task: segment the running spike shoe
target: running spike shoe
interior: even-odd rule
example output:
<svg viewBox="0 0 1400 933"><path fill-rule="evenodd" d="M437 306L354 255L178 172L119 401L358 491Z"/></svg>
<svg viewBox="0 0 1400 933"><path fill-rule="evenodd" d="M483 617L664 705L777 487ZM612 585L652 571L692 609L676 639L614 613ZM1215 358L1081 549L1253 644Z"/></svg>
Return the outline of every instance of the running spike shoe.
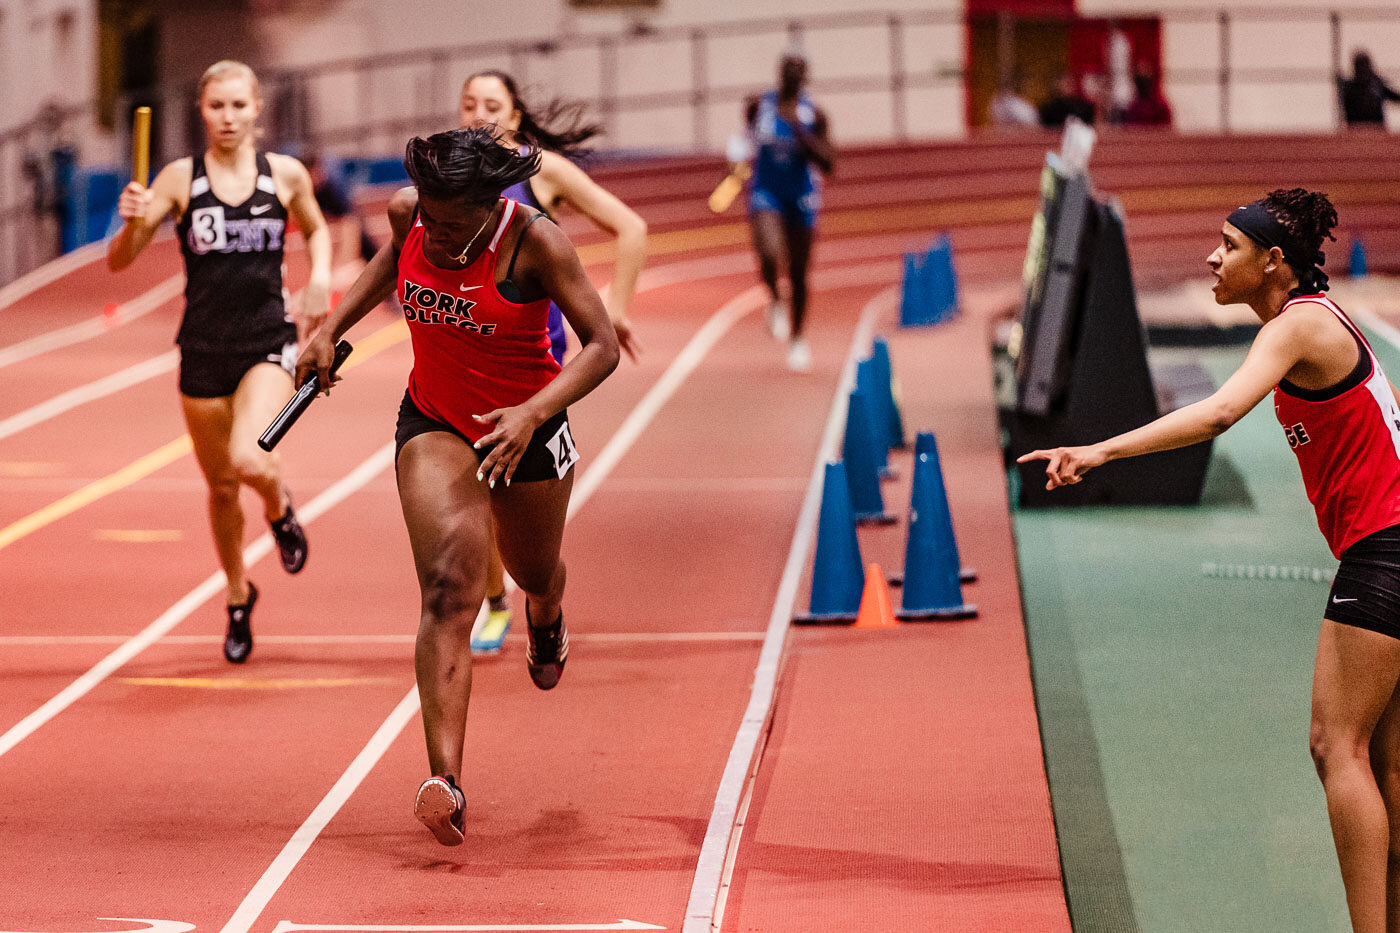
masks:
<svg viewBox="0 0 1400 933"><path fill-rule="evenodd" d="M248 597L244 603L235 605L231 604L227 606L228 626L223 649L226 660L231 663L240 664L245 662L250 654L253 646L253 638L251 630L251 614L258 597L258 589L249 580L248 587Z"/></svg>
<svg viewBox="0 0 1400 933"><path fill-rule="evenodd" d="M481 623L471 634L470 649L474 655L495 655L501 651L507 633L511 624L512 614L508 605L505 609L493 610L489 609Z"/></svg>
<svg viewBox="0 0 1400 933"><path fill-rule="evenodd" d="M559 683L568 653L568 634L561 611L555 622L547 626L537 627L532 624L527 624L528 642L527 649L527 664L530 676L535 685L542 690L550 690ZM529 611L527 603L527 623L529 619Z"/></svg>
<svg viewBox="0 0 1400 933"><path fill-rule="evenodd" d="M432 833L439 843L446 846L457 846L464 842L464 820L465 800L463 792L458 788L452 776L432 777L421 785L415 801L414 814Z"/></svg>
<svg viewBox="0 0 1400 933"><path fill-rule="evenodd" d="M278 548L281 564L288 574L296 574L305 567L308 551L308 542L303 528L297 518L289 496L286 511L282 517L269 523Z"/></svg>

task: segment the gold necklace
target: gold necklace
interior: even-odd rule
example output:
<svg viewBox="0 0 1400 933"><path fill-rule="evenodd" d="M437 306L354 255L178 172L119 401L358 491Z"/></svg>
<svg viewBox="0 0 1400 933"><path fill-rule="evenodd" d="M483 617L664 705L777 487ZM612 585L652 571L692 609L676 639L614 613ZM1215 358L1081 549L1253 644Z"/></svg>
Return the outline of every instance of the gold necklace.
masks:
<svg viewBox="0 0 1400 933"><path fill-rule="evenodd" d="M451 258L459 263L466 264L466 258L467 254L494 215L494 204L492 209L477 231L460 254Z"/></svg>

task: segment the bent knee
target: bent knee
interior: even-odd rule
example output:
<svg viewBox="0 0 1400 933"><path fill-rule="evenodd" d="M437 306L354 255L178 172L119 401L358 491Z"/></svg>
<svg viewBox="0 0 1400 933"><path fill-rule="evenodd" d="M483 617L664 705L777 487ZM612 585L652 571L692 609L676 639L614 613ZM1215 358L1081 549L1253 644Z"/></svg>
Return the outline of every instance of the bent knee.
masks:
<svg viewBox="0 0 1400 933"><path fill-rule="evenodd" d="M232 459L233 469L239 482L250 485L258 485L277 478L278 473L277 462L272 454L260 451L240 451L235 453Z"/></svg>
<svg viewBox="0 0 1400 933"><path fill-rule="evenodd" d="M1309 743L1309 752L1319 776L1324 780L1331 774L1355 764L1370 769L1371 761L1368 739L1331 729L1315 721L1310 728Z"/></svg>
<svg viewBox="0 0 1400 933"><path fill-rule="evenodd" d="M519 572L512 568L511 575L519 588L527 594L539 597L547 597L558 596L563 590L566 575L563 562L559 561L549 568L526 568Z"/></svg>
<svg viewBox="0 0 1400 933"><path fill-rule="evenodd" d="M209 479L209 500L216 505L226 505L239 502L240 481L235 472L228 473Z"/></svg>
<svg viewBox="0 0 1400 933"><path fill-rule="evenodd" d="M472 623L484 597L485 583L483 574L470 574L465 567L438 564L428 570L420 582L422 601L422 614L424 622L432 624L443 624L465 619L468 626Z"/></svg>

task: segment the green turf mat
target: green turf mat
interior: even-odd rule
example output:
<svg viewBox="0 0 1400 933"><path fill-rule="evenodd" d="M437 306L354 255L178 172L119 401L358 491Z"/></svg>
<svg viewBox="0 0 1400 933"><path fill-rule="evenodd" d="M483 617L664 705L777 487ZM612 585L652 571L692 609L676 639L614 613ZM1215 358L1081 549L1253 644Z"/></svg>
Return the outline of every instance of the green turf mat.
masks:
<svg viewBox="0 0 1400 933"><path fill-rule="evenodd" d="M1311 669L1328 583L1288 572L1293 568L1335 569L1304 492L1295 461L1266 401L1218 440L1201 507L1017 511L1014 516L1032 661L1072 914L1078 933L1105 931L1339 931L1349 930L1322 794L1307 749ZM1243 360L1244 347L1185 352L1202 361L1218 384ZM1383 343L1375 349L1390 373L1400 373L1400 351ZM1226 567L1256 567L1254 577L1222 572Z"/></svg>

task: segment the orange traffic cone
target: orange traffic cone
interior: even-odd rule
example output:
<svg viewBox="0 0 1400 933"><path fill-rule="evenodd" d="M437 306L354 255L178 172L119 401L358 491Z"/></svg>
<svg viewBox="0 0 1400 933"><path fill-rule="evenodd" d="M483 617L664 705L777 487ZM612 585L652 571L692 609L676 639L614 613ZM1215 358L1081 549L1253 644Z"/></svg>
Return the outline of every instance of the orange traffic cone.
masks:
<svg viewBox="0 0 1400 933"><path fill-rule="evenodd" d="M895 619L885 577L878 564L871 563L867 569L865 586L854 628L880 629L895 628L900 625Z"/></svg>

